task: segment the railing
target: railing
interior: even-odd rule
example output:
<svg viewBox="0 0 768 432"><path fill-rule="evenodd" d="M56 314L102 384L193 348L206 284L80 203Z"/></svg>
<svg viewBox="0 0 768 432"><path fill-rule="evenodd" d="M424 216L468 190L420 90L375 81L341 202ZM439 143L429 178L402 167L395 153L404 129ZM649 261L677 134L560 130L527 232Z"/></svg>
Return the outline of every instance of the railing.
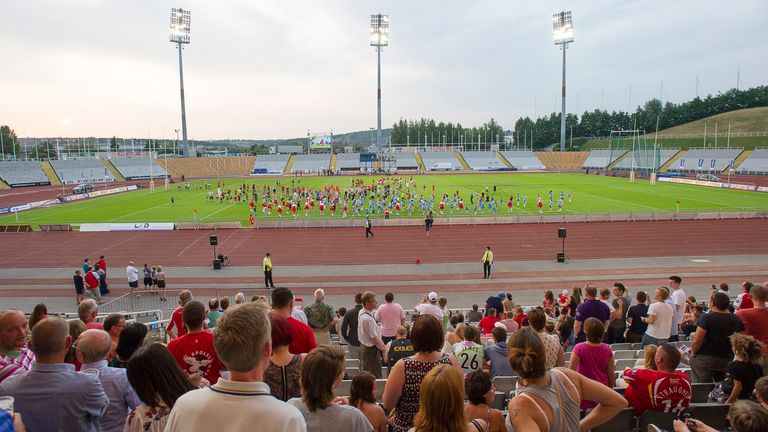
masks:
<svg viewBox="0 0 768 432"><path fill-rule="evenodd" d="M265 296L268 300L272 290L264 288L241 287L237 288L215 288L211 289L186 287L172 290L166 290L164 294L165 300L161 300L161 296L150 291L134 291L111 300L100 305L99 309L100 317L112 313L144 313L144 311L159 312L159 316L153 321L162 321L165 314L169 314L179 306L178 294L186 288L194 294L202 292L211 292L210 296L219 299L226 296L230 298L230 304L235 305L235 297L237 293L243 293L245 302L251 301L255 296ZM207 305L207 298L200 300ZM72 317L77 319L77 313ZM150 321L140 321L145 323Z"/></svg>

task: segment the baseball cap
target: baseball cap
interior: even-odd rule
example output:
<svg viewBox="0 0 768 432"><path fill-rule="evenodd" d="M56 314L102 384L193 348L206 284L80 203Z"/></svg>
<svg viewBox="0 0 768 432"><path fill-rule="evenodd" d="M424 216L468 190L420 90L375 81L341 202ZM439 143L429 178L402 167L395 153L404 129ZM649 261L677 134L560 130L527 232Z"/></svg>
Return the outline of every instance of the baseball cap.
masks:
<svg viewBox="0 0 768 432"><path fill-rule="evenodd" d="M506 297L506 293L504 292L498 292L497 295L498 298L501 299L507 298Z"/></svg>
<svg viewBox="0 0 768 432"><path fill-rule="evenodd" d="M294 302L303 302L302 298L300 297L295 297L294 300Z"/></svg>
<svg viewBox="0 0 768 432"><path fill-rule="evenodd" d="M430 292L427 297L429 301L436 301L438 300L438 296L436 292Z"/></svg>

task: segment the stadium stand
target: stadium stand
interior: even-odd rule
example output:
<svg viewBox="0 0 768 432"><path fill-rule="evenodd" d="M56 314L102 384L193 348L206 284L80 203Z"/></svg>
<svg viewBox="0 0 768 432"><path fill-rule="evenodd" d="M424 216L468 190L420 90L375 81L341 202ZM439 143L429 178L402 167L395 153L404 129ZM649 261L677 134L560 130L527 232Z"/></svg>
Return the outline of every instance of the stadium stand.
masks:
<svg viewBox="0 0 768 432"><path fill-rule="evenodd" d="M153 178L163 178L168 177L168 173L163 167L158 164L156 159L142 158L118 158L110 160L114 166L126 180L133 180Z"/></svg>
<svg viewBox="0 0 768 432"><path fill-rule="evenodd" d="M497 156L496 152L488 151L464 151L460 153L472 171L490 171L507 169L507 167Z"/></svg>
<svg viewBox="0 0 768 432"><path fill-rule="evenodd" d="M414 153L410 152L393 152L391 153L386 153L385 155L394 157L396 161L396 169L399 171L418 171L419 167Z"/></svg>
<svg viewBox="0 0 768 432"><path fill-rule="evenodd" d="M288 154L273 154L271 155L260 155L256 157L251 170L251 174L278 174L282 173L290 157Z"/></svg>
<svg viewBox="0 0 768 432"><path fill-rule="evenodd" d="M547 168L535 155L532 151L526 150L519 150L515 151L505 151L501 152L502 156L507 159L512 166L519 170L543 170Z"/></svg>
<svg viewBox="0 0 768 432"><path fill-rule="evenodd" d="M300 172L303 173L318 173L329 169L331 155L327 153L323 154L302 154L296 155L296 159L291 169L292 173Z"/></svg>
<svg viewBox="0 0 768 432"><path fill-rule="evenodd" d="M448 171L461 169L461 165L452 152L446 152L427 151L419 153L427 171L439 170Z"/></svg>
<svg viewBox="0 0 768 432"><path fill-rule="evenodd" d="M566 152L546 151L544 152L534 152L534 154L549 170L581 170L582 167L590 152Z"/></svg>
<svg viewBox="0 0 768 432"><path fill-rule="evenodd" d="M106 168L100 159L77 159L75 160L55 160L50 163L63 183L67 184L71 184L89 182L112 182L116 180L110 171Z"/></svg>
<svg viewBox="0 0 768 432"><path fill-rule="evenodd" d="M360 153L340 153L336 155L336 171L341 172L359 172L361 168L360 159Z"/></svg>
<svg viewBox="0 0 768 432"><path fill-rule="evenodd" d="M740 174L764 174L768 173L768 149L756 149L751 153L747 159L742 162L739 166L735 168L734 172Z"/></svg>
<svg viewBox="0 0 768 432"><path fill-rule="evenodd" d="M636 150L621 160L612 167L614 169L633 169L631 168L649 170L659 167L671 159L679 150L675 149L669 150L666 149L658 151L654 156L654 150Z"/></svg>
<svg viewBox="0 0 768 432"><path fill-rule="evenodd" d="M174 178L180 178L183 176L191 178L208 178L224 176L246 176L250 174L254 164L255 156L230 156L226 157L175 158L162 158L156 162L165 169Z"/></svg>
<svg viewBox="0 0 768 432"><path fill-rule="evenodd" d="M672 164L669 168L670 171L710 171L721 172L730 166L731 160L735 160L744 149L691 149L683 154L678 163Z"/></svg>
<svg viewBox="0 0 768 432"><path fill-rule="evenodd" d="M626 153L626 150L591 150L588 156L582 165L582 168L587 169L603 169L622 156Z"/></svg>
<svg viewBox="0 0 768 432"><path fill-rule="evenodd" d="M50 181L44 172L41 167L40 162L30 161L15 161L11 162L0 162L0 178L11 187L18 187L40 185L49 185Z"/></svg>

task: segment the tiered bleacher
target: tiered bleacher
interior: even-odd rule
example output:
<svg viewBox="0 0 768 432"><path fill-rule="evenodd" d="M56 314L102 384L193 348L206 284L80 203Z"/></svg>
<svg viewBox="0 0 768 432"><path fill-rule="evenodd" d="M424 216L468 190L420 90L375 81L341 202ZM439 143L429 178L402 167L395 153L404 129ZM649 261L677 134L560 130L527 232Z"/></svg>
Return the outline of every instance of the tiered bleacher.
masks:
<svg viewBox="0 0 768 432"><path fill-rule="evenodd" d="M744 149L692 149L685 152L677 163L674 163L667 169L671 171L708 171L721 172L730 166L731 161L736 159Z"/></svg>
<svg viewBox="0 0 768 432"><path fill-rule="evenodd" d="M92 182L112 182L116 180L113 175L99 159L76 159L74 160L52 160L51 164L59 178L64 184L70 184Z"/></svg>
<svg viewBox="0 0 768 432"><path fill-rule="evenodd" d="M651 150L636 150L630 154L613 166L614 169L626 169L651 170L661 166L672 158L680 150L676 149L669 150L659 150L658 152Z"/></svg>
<svg viewBox="0 0 768 432"><path fill-rule="evenodd" d="M488 171L503 170L508 168L497 156L495 151L464 151L460 154L464 159L472 171Z"/></svg>
<svg viewBox="0 0 768 432"><path fill-rule="evenodd" d="M501 153L513 167L519 170L542 170L547 169L531 150L518 150L516 151L503 151Z"/></svg>
<svg viewBox="0 0 768 432"><path fill-rule="evenodd" d="M611 149L606 150L590 150L588 158L583 162L582 168L587 169L603 169L625 154L627 150Z"/></svg>
<svg viewBox="0 0 768 432"><path fill-rule="evenodd" d="M462 168L460 163L452 152L446 152L427 151L419 153L423 162L426 170L461 170Z"/></svg>
<svg viewBox="0 0 768 432"><path fill-rule="evenodd" d="M323 154L301 154L297 155L291 170L292 173L300 172L303 173L320 173L329 169L331 155L327 153Z"/></svg>
<svg viewBox="0 0 768 432"><path fill-rule="evenodd" d="M768 149L755 149L735 170L735 172L741 174L764 174L768 173Z"/></svg>
<svg viewBox="0 0 768 432"><path fill-rule="evenodd" d="M341 153L336 155L336 170L343 172L359 172L361 168L360 159L360 153Z"/></svg>
<svg viewBox="0 0 768 432"><path fill-rule="evenodd" d="M406 171L416 171L419 169L417 160L414 153L410 152L394 152L390 153L386 153L385 155L394 157L396 161L396 167L397 171L401 172Z"/></svg>
<svg viewBox="0 0 768 432"><path fill-rule="evenodd" d="M549 170L580 170L582 166L589 154L589 152L581 151L568 151L564 152L554 151L541 151L533 153Z"/></svg>
<svg viewBox="0 0 768 432"><path fill-rule="evenodd" d="M44 172L41 167L40 162L30 161L12 161L8 162L0 162L0 179L12 187L18 187L40 185L49 185L50 181Z"/></svg>
<svg viewBox="0 0 768 432"><path fill-rule="evenodd" d="M117 158L110 161L126 180L134 180L154 178L163 178L168 177L168 173L155 159L145 158Z"/></svg>
<svg viewBox="0 0 768 432"><path fill-rule="evenodd" d="M270 155L261 155L257 156L251 171L252 174L282 174L290 157L288 154L272 154Z"/></svg>

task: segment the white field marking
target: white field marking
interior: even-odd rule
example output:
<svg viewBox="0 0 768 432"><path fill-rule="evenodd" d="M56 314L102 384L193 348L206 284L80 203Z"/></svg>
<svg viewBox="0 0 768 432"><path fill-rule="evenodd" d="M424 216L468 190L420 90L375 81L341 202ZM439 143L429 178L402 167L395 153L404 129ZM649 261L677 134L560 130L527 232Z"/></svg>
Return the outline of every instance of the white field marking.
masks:
<svg viewBox="0 0 768 432"><path fill-rule="evenodd" d="M708 263L712 261L705 259L692 259L689 261L697 263Z"/></svg>
<svg viewBox="0 0 768 432"><path fill-rule="evenodd" d="M239 203L233 203L221 209L207 215L199 219L201 221L206 219L233 206L241 203L237 202Z"/></svg>
<svg viewBox="0 0 768 432"><path fill-rule="evenodd" d="M205 234L203 235L194 241L192 242L185 248L180 252L177 255L177 257L181 256L183 254L191 247L204 238L208 236L208 234Z"/></svg>
<svg viewBox="0 0 768 432"><path fill-rule="evenodd" d="M583 195L588 195L601 199L609 200L622 203L625 204L643 207L654 210L664 210L663 208L653 207L644 205L616 199L606 197L589 193L587 192L582 192Z"/></svg>
<svg viewBox="0 0 768 432"><path fill-rule="evenodd" d="M156 209L157 208L165 206L171 206L172 204L168 201L149 208L136 211L119 217L114 220L118 220L123 219L129 216L137 214ZM189 196L180 199L177 201L180 201L193 198L193 196Z"/></svg>

